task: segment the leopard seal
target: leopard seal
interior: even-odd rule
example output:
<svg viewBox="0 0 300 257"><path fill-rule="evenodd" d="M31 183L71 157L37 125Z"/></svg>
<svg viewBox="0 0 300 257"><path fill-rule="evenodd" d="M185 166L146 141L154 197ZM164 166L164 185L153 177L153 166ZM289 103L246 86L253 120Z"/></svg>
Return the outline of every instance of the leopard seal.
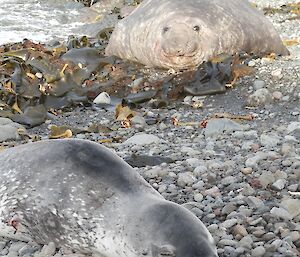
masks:
<svg viewBox="0 0 300 257"><path fill-rule="evenodd" d="M72 139L48 140L23 145L8 149L0 152L0 218L5 219L17 216L21 227L25 227L36 241L45 244L53 241L57 247L64 247L95 256L116 257L160 256L165 255L184 257L217 257L216 249L210 234L201 221L188 210L177 204L166 200L143 179L133 168L111 151L103 146L86 140Z"/></svg>
<svg viewBox="0 0 300 257"><path fill-rule="evenodd" d="M106 55L114 55L120 58L142 63L147 66L152 67L171 68L176 70L185 69L193 69L205 61L222 54L233 54L243 52L258 54L264 54L275 53L281 55L287 55L290 54L283 44L280 37L271 23L261 12L254 7L246 0L188 0L184 1L180 0L144 0L131 14L123 19L116 25L106 48Z"/></svg>

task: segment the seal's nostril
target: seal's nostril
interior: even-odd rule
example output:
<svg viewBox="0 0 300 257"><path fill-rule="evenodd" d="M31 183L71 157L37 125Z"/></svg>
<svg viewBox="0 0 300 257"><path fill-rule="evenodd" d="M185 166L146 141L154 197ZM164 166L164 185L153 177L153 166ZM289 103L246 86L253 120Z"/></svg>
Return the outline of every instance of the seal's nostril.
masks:
<svg viewBox="0 0 300 257"><path fill-rule="evenodd" d="M179 56L183 56L184 54L184 50L182 49L178 49L177 52L178 57Z"/></svg>
<svg viewBox="0 0 300 257"><path fill-rule="evenodd" d="M166 27L163 28L163 33L167 32L170 28L166 26Z"/></svg>
<svg viewBox="0 0 300 257"><path fill-rule="evenodd" d="M197 25L193 27L193 30L197 32L200 30L200 27Z"/></svg>

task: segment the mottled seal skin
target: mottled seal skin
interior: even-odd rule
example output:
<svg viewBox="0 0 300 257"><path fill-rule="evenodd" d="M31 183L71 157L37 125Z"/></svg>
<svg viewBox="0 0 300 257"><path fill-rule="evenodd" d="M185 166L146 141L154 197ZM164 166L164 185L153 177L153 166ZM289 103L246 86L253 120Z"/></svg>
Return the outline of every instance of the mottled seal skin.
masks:
<svg viewBox="0 0 300 257"><path fill-rule="evenodd" d="M201 221L185 208L177 204L167 201L155 190L129 165L109 150L99 144L88 141L72 139L34 142L0 152L0 217L7 220L17 216L23 228L26 227L37 242L42 243L55 242L58 247L68 247L94 256L117 257L125 257L156 256L167 255L179 257L216 257L217 253L211 236Z"/></svg>
<svg viewBox="0 0 300 257"><path fill-rule="evenodd" d="M142 63L150 67L157 67L179 69L192 69L204 62L220 54L233 54L239 52L243 52L259 54L275 53L281 55L287 55L289 52L283 44L278 34L273 26L262 13L255 8L246 0L144 0L130 15L119 22L116 26L112 34L108 45L106 49L106 55L114 55L126 59Z"/></svg>

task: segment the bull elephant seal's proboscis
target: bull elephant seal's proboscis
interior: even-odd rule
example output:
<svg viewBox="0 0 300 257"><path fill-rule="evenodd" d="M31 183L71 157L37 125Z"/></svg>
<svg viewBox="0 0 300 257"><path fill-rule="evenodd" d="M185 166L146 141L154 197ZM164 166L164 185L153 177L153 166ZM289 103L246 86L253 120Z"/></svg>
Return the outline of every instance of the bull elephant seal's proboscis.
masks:
<svg viewBox="0 0 300 257"><path fill-rule="evenodd" d="M221 54L232 54L243 52L258 54L262 54L275 53L281 55L286 55L289 53L272 24L265 18L263 14L254 7L246 0L144 0L130 15L119 22L116 26L113 32L106 50L106 55L114 55L126 59L142 63L150 67L158 67L178 69L193 69L203 62L208 60Z"/></svg>
<svg viewBox="0 0 300 257"><path fill-rule="evenodd" d="M135 257L146 256L155 257L168 255L179 257L216 257L217 253L210 234L200 220L184 207L166 200L143 179L136 171L120 158L109 150L99 144L88 141L72 139L43 141L28 144L5 150L0 153L0 216L5 219L17 215L23 227L27 227L34 239L40 243L54 242L59 247L66 247L95 256L116 257Z"/></svg>

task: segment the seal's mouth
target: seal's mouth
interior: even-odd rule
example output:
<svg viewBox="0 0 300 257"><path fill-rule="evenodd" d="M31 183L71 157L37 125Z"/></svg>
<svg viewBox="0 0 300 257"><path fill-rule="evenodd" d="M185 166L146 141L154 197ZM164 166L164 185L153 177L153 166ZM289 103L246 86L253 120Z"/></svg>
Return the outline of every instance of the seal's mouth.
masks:
<svg viewBox="0 0 300 257"><path fill-rule="evenodd" d="M162 63L164 63L164 66L168 66L172 68L179 69L189 69L194 67L198 65L199 59L199 54L200 52L198 48L196 50L192 51L180 51L180 48L178 52L170 51L165 51L165 49L161 46L161 42L157 41L155 45L155 50L157 57L158 60Z"/></svg>
<svg viewBox="0 0 300 257"><path fill-rule="evenodd" d="M199 61L197 57L196 59L196 55L192 55L194 56L164 56L164 62L165 66L170 66L168 67L181 70L185 70L192 69L197 66Z"/></svg>
<svg viewBox="0 0 300 257"><path fill-rule="evenodd" d="M162 50L162 55L167 58L180 58L184 59L185 58L189 58L194 57L197 53L198 52L185 53L181 53L179 52L178 54L174 54L166 53L166 52Z"/></svg>

